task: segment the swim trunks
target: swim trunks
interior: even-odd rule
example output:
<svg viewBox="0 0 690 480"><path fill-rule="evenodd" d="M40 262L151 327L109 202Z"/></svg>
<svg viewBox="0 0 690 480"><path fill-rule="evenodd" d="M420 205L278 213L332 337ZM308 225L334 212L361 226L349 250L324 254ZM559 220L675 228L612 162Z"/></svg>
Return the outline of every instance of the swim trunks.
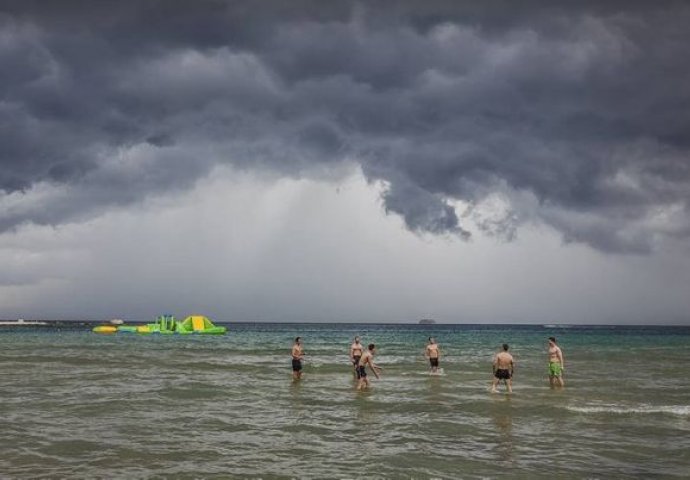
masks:
<svg viewBox="0 0 690 480"><path fill-rule="evenodd" d="M359 379L368 377L367 376L365 366L358 366L357 369L357 378Z"/></svg>
<svg viewBox="0 0 690 480"><path fill-rule="evenodd" d="M560 363L558 362L549 362L549 376L558 377L562 376L562 367Z"/></svg>
<svg viewBox="0 0 690 480"><path fill-rule="evenodd" d="M429 359L430 363L430 366L433 367L438 367L439 365L439 359L437 358L431 358Z"/></svg>
<svg viewBox="0 0 690 480"><path fill-rule="evenodd" d="M507 380L511 378L511 372L507 369L498 369L494 372L494 376L499 379L503 380Z"/></svg>
<svg viewBox="0 0 690 480"><path fill-rule="evenodd" d="M302 369L302 365L301 360L292 358L292 370L296 372L301 371Z"/></svg>
<svg viewBox="0 0 690 480"><path fill-rule="evenodd" d="M353 356L353 360L352 361L353 365L357 366L361 357L362 356Z"/></svg>

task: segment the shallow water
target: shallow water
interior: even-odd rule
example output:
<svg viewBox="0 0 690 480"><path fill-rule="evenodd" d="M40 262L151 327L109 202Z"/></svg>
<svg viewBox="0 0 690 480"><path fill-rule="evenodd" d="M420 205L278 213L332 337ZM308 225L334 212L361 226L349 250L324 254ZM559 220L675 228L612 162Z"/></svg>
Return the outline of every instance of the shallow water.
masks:
<svg viewBox="0 0 690 480"><path fill-rule="evenodd" d="M2 401L0 420L0 478L357 478L366 475L372 478L687 478L690 466L690 381L683 371L690 361L690 328L591 327L547 328L541 326L238 324L222 337L96 335L86 328L0 329L0 370ZM355 333L379 346L378 363L385 369L368 393L356 393L347 355L349 344ZM502 342L509 342L517 364L513 396L489 394L492 356ZM549 389L546 374L546 337L556 334L566 357L566 388L560 392ZM295 335L302 335L308 357L303 381L291 382L289 351ZM427 336L434 335L443 349L442 376L430 376L422 353Z"/></svg>

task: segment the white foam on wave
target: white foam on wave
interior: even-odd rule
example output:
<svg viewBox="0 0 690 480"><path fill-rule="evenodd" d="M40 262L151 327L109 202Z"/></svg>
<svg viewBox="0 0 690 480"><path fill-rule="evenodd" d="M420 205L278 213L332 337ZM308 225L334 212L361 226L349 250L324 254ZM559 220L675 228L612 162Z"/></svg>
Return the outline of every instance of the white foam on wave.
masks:
<svg viewBox="0 0 690 480"><path fill-rule="evenodd" d="M579 413L603 413L626 414L657 414L659 413L686 416L690 416L690 405L684 405L657 406L651 405L624 406L616 405L598 405L596 406L585 406L581 407L575 406L566 406L567 410Z"/></svg>
<svg viewBox="0 0 690 480"><path fill-rule="evenodd" d="M382 355L377 357L377 363L386 364L410 363L410 357L405 356L389 355Z"/></svg>
<svg viewBox="0 0 690 480"><path fill-rule="evenodd" d="M413 375L426 376L430 376L434 377L439 376L444 376L448 375L444 372L443 368L439 368L439 370L435 373L430 372L432 371L420 371L408 373L404 372L403 371L402 375L408 375L412 374Z"/></svg>

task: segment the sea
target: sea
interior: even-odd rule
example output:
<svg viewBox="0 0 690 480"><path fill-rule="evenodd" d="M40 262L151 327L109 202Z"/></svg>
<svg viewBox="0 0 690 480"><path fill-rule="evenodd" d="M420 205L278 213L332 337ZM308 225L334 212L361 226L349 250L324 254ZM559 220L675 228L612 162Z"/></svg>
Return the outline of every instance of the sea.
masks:
<svg viewBox="0 0 690 480"><path fill-rule="evenodd" d="M76 478L81 479L362 479L641 479L690 478L690 327L612 326L226 323L230 331L225 336L176 336L91 333L92 325L57 323L49 327L0 328L0 479ZM380 380L373 379L370 390L358 393L347 351L355 335L377 346L376 362L383 368ZM507 342L516 360L513 393L490 393L492 356ZM547 374L547 337L556 336L565 356L565 389L550 389ZM295 336L302 337L306 356L303 379L294 382L291 375L290 349ZM441 375L431 375L423 351L429 335L435 337L442 350Z"/></svg>

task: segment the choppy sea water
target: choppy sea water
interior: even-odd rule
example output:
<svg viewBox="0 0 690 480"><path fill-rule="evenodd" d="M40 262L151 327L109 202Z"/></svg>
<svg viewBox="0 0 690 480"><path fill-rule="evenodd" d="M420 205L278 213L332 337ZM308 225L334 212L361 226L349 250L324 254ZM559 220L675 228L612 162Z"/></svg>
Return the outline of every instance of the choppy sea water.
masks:
<svg viewBox="0 0 690 480"><path fill-rule="evenodd" d="M403 325L238 324L221 337L97 335L85 327L0 330L0 478L277 478L352 479L363 477L389 479L524 478L689 478L690 470L690 327L578 327L437 325L431 326ZM353 335L378 345L382 376L367 393L357 393L347 355ZM507 341L517 361L513 395L489 394L492 354ZM565 390L550 390L546 374L546 337L556 335L566 359ZM307 357L303 381L292 383L289 354L293 337L302 336ZM426 338L433 334L441 345L443 376L430 376L423 355Z"/></svg>

